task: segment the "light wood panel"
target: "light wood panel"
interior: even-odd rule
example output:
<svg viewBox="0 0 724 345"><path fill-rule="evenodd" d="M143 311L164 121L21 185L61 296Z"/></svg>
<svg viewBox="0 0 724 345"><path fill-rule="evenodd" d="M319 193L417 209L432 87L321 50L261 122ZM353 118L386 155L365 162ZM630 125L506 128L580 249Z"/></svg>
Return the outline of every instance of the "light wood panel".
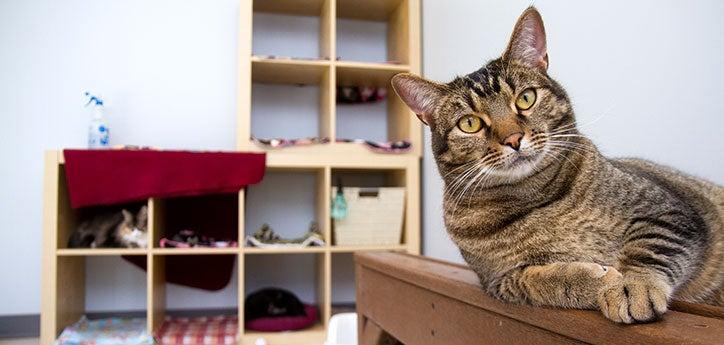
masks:
<svg viewBox="0 0 724 345"><path fill-rule="evenodd" d="M320 85L325 78L325 74L329 72L330 62L321 60L273 59L261 57L251 57L252 67L251 71L252 75L252 81L256 83L288 84L311 85Z"/></svg>
<svg viewBox="0 0 724 345"><path fill-rule="evenodd" d="M303 15L312 16L319 15L326 1L324 0L243 0L246 1L253 2L253 11L298 15Z"/></svg>
<svg viewBox="0 0 724 345"><path fill-rule="evenodd" d="M237 92L237 122L236 127L237 149L243 150L249 147L251 134L251 103L252 81L252 68L251 64L252 50L253 16L253 0L240 0L239 19L238 58L238 70L237 75L238 79Z"/></svg>
<svg viewBox="0 0 724 345"><path fill-rule="evenodd" d="M57 308L56 303L57 297L57 264L55 252L57 247L58 231L59 169L58 153L54 151L47 151L44 156L44 170L43 221L41 295L40 340L42 344L52 344L56 336L56 332L59 327L56 318Z"/></svg>
<svg viewBox="0 0 724 345"><path fill-rule="evenodd" d="M165 269L166 257L159 255L149 255L147 258L147 328L150 332L154 333L159 330L164 321L166 308L166 280Z"/></svg>
<svg viewBox="0 0 724 345"><path fill-rule="evenodd" d="M409 66L405 65L376 63L350 62L341 62L336 62L336 67L337 85L344 86L371 86L388 88L390 92L394 92L391 88L390 79L397 74L409 71Z"/></svg>
<svg viewBox="0 0 724 345"><path fill-rule="evenodd" d="M65 174L64 165L57 167L57 181L55 182L57 185L57 194L58 199L56 203L57 216L56 221L57 230L54 235L56 236L56 248L67 248L69 238L78 225L78 221L79 211L72 209L70 202L70 197Z"/></svg>
<svg viewBox="0 0 724 345"><path fill-rule="evenodd" d="M55 327L53 337L54 338L66 327L78 321L85 312L85 258L74 256L72 257L56 257L57 269L55 292L56 299L55 302Z"/></svg>
<svg viewBox="0 0 724 345"><path fill-rule="evenodd" d="M109 256L132 255L146 255L148 252L148 250L144 248L85 248L81 249L58 249L55 253L59 256Z"/></svg>
<svg viewBox="0 0 724 345"><path fill-rule="evenodd" d="M337 16L343 18L378 21L386 21L403 2L402 0L337 0L337 7L338 9Z"/></svg>
<svg viewBox="0 0 724 345"><path fill-rule="evenodd" d="M270 248L266 248L247 247L243 248L243 254L253 255L260 254L258 255L271 254L294 254L317 253L322 253L325 251L325 247L290 247Z"/></svg>
<svg viewBox="0 0 724 345"><path fill-rule="evenodd" d="M354 246L333 246L330 248L330 252L337 253L346 253L374 251L404 251L408 249L408 246L404 244L400 244L398 245L376 245Z"/></svg>

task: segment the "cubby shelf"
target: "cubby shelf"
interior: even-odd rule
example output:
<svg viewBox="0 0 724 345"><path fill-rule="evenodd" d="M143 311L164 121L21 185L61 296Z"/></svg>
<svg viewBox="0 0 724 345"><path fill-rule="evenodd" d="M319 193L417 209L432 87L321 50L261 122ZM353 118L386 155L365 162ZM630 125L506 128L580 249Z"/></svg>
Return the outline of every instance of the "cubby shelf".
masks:
<svg viewBox="0 0 724 345"><path fill-rule="evenodd" d="M311 84L318 85L323 81L324 77L331 65L329 61L319 60L273 59L258 57L252 57L252 72L253 82L258 83L287 84Z"/></svg>
<svg viewBox="0 0 724 345"><path fill-rule="evenodd" d="M326 247L307 247L269 248L264 248L246 247L242 250L244 254L293 254L316 253L323 253L327 250Z"/></svg>
<svg viewBox="0 0 724 345"><path fill-rule="evenodd" d="M104 248L82 249L69 249L66 248L62 249L57 249L56 254L59 256L109 256L132 255L147 255L149 251L144 248Z"/></svg>
<svg viewBox="0 0 724 345"><path fill-rule="evenodd" d="M296 173L312 175L313 187L307 203L314 205L314 215L325 240L326 246L299 248L243 248L244 237L254 231L244 223L250 215L247 199L255 186L240 191L236 195L200 200L148 199L150 249L107 248L91 249L73 249L64 247L80 216L70 207L63 169L64 159L61 152L51 150L45 157L44 225L41 326L41 345L50 345L63 328L78 320L85 311L85 258L104 256L124 256L145 257L147 322L149 331L157 331L166 315L166 263L179 257L232 256L237 260L239 336L241 344L254 344L258 338L264 338L267 344L323 344L332 306L332 265L339 257L348 259L353 252L382 250L403 251L416 254L420 251L420 164L422 141L421 125L390 88L389 81L398 72L420 73L420 0L242 0L240 8L239 73L237 126L237 150L267 152L267 166L270 173ZM313 257L314 276L306 278L313 283L321 320L313 327L295 332L263 333L244 330L244 300L255 280L253 261L278 259L285 256ZM395 245L367 246L335 246L330 213L331 187L336 176L355 179L360 175L373 175L382 181L378 186L402 186L406 188L402 241ZM319 90L313 102L318 103L317 136L330 138L329 144L273 149L260 148L252 142L252 88L264 84L273 87L308 85ZM387 86L385 133L376 133L390 140L408 139L412 144L412 150L404 154L379 154L355 143L337 143L339 125L343 120L336 99L337 86ZM318 59L272 58L252 53L253 18L260 13L314 17L318 24ZM159 248L159 239L178 230L179 218L202 230L216 222L200 223L183 210L194 205L215 212L213 218L222 218L237 229L236 239L242 247L216 248ZM343 56L337 60L338 22L348 19L386 24L386 60L398 63L355 61L354 56ZM295 103L288 109L296 109Z"/></svg>

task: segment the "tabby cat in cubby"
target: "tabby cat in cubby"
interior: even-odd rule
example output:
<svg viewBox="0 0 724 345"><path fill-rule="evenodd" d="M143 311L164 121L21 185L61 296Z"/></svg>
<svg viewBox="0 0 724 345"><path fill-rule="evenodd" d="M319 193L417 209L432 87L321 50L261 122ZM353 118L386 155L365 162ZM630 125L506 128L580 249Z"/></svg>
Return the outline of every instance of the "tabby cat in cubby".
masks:
<svg viewBox="0 0 724 345"><path fill-rule="evenodd" d="M508 46L501 57L491 61L477 71L444 84L426 80L410 74L397 75L392 79L393 87L402 99L430 129L433 154L445 185L444 218L448 233L489 294L509 302L583 309L598 309L612 321L626 323L653 321L665 313L672 299L724 306L724 188L664 166L638 159L610 159L601 155L592 142L578 131L571 103L564 89L547 74L548 62L545 31L539 11L532 7L524 11L516 24Z"/></svg>
<svg viewBox="0 0 724 345"><path fill-rule="evenodd" d="M71 235L68 242L68 248L91 248L114 247L137 248L146 248L148 241L148 208L144 204L135 215L126 209L106 211L96 213L81 223L78 227Z"/></svg>

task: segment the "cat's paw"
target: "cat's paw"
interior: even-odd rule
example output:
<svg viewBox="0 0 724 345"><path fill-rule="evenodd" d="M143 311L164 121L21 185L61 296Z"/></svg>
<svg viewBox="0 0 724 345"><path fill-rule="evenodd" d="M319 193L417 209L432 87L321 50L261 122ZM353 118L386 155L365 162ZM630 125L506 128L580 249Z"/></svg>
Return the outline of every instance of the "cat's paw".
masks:
<svg viewBox="0 0 724 345"><path fill-rule="evenodd" d="M652 277L637 275L625 275L617 278L612 276L606 282L598 297L599 308L607 318L618 323L641 323L654 321L667 311L667 305L672 289L665 283Z"/></svg>
<svg viewBox="0 0 724 345"><path fill-rule="evenodd" d="M622 276L620 272L613 267L609 266L605 266L595 263L581 262L576 263L582 268L588 272L594 279L599 279L603 278L604 282L620 278Z"/></svg>

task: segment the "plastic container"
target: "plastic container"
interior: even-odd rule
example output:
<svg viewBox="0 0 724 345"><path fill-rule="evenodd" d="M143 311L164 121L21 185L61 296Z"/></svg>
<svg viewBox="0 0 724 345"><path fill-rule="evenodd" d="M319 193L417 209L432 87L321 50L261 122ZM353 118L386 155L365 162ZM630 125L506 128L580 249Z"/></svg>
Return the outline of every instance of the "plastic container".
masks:
<svg viewBox="0 0 724 345"><path fill-rule="evenodd" d="M323 345L357 345L357 313L341 313L332 316L330 319L327 334L327 339Z"/></svg>
<svg viewBox="0 0 724 345"><path fill-rule="evenodd" d="M85 95L90 98L86 106L92 106L92 118L89 126L88 139L88 148L108 148L110 143L109 130L104 114L103 101L98 97L86 92Z"/></svg>

